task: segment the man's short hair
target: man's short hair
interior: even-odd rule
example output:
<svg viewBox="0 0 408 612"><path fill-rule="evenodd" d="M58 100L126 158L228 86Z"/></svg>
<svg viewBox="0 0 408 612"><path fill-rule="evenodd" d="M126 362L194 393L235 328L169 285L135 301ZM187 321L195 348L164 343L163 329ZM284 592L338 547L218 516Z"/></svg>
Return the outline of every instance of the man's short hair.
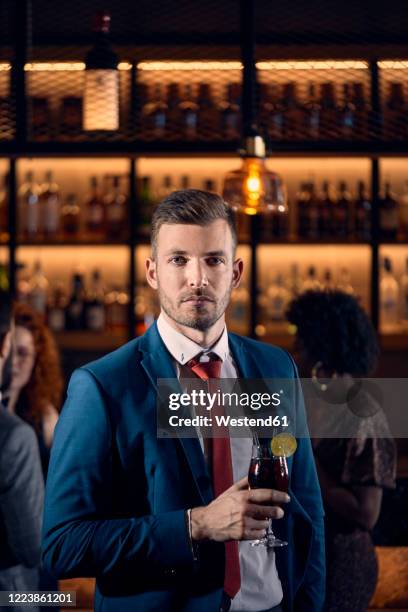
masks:
<svg viewBox="0 0 408 612"><path fill-rule="evenodd" d="M221 196L215 193L196 189L176 190L170 194L162 201L158 205L153 214L152 221L151 239L152 255L156 259L157 247L157 240L160 227L164 224L180 224L205 226L219 219L224 219L228 224L231 230L234 252L237 245L237 235L235 214L231 207L227 204Z"/></svg>
<svg viewBox="0 0 408 612"><path fill-rule="evenodd" d="M12 301L10 293L0 289L0 349L6 335L10 329L12 317Z"/></svg>

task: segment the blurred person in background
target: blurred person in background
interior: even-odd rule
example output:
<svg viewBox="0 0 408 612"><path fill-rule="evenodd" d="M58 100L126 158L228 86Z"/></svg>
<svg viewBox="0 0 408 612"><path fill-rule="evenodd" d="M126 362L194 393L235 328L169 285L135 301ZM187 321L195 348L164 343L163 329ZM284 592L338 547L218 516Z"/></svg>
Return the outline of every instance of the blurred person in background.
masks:
<svg viewBox="0 0 408 612"><path fill-rule="evenodd" d="M43 479L37 441L33 429L15 415L8 413L1 402L0 395L0 591L25 591L38 589L38 579L40 559L40 548L43 501ZM10 364L10 352L14 331L12 323L12 309L10 296L5 291L0 291L0 390L7 377L7 368ZM13 606L13 610L23 610L21 606ZM35 605L31 610L36 611Z"/></svg>
<svg viewBox="0 0 408 612"><path fill-rule="evenodd" d="M383 489L395 487L396 467L396 451L383 410L373 395L363 391L359 401L359 415L357 430L353 430L353 437L343 438L324 437L312 440L326 514L326 549L327 565L326 610L330 612L362 612L366 610L375 590L378 574L378 565L371 532L377 521L380 513ZM327 397L322 410L330 411L330 388L343 389L345 396L355 383L357 377L367 377L375 371L379 352L375 331L367 315L353 296L339 291L307 291L290 304L287 314L288 321L296 326L295 356L302 377L312 378L312 384L319 386L320 397ZM321 417L329 422L329 417L322 412Z"/></svg>
<svg viewBox="0 0 408 612"><path fill-rule="evenodd" d="M54 430L58 417L61 401L63 382L58 351L51 333L43 321L43 317L25 304L16 303L14 307L14 319L15 325L11 383L6 394L7 406L8 411L16 414L33 427L37 434L44 476L46 476Z"/></svg>

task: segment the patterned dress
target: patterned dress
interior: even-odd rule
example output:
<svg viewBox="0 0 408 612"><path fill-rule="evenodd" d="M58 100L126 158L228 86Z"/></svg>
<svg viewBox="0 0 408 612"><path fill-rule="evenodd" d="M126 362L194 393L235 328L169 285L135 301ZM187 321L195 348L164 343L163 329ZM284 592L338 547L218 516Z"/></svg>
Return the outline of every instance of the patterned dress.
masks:
<svg viewBox="0 0 408 612"><path fill-rule="evenodd" d="M377 559L371 533L352 521L345 520L326 506L326 559L327 571L326 612L365 612L375 590L378 573ZM355 486L375 486L383 488L394 488L396 475L396 452L394 440L390 436L385 416L382 410L373 410L374 416L362 419L355 438L330 438L320 439L314 447L315 456L326 471L339 485L347 488Z"/></svg>

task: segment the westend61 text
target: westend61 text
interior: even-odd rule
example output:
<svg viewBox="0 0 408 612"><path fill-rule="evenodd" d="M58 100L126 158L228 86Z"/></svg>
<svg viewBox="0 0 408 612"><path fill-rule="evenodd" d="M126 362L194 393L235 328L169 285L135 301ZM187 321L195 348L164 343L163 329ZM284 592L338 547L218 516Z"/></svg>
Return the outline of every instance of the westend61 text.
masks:
<svg viewBox="0 0 408 612"><path fill-rule="evenodd" d="M238 427L236 428L245 427L289 427L288 416L269 416L264 418L246 417L237 417L239 418L221 415L216 415L214 418L206 416L198 416L186 418L174 415L169 417L169 425L172 427L213 427L214 423L213 422L215 418L216 427Z"/></svg>
<svg viewBox="0 0 408 612"><path fill-rule="evenodd" d="M186 407L190 406L201 407L210 410L215 406L231 407L232 406L249 407L253 410L258 410L261 408L271 406L279 406L281 402L280 393L275 393L271 394L265 393L227 393L219 391L212 393L201 390L193 390L189 393L173 393L169 395L169 410L178 410L181 406Z"/></svg>

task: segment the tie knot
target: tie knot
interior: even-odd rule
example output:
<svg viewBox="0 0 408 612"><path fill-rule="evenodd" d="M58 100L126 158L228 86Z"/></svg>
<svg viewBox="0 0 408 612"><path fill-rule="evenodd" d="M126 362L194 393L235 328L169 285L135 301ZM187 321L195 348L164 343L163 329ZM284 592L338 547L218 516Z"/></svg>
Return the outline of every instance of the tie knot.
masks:
<svg viewBox="0 0 408 612"><path fill-rule="evenodd" d="M189 361L187 365L195 375L201 379L206 381L210 379L216 378L220 378L222 361L219 357L212 353L209 353L210 360L202 363L199 359L199 355Z"/></svg>

